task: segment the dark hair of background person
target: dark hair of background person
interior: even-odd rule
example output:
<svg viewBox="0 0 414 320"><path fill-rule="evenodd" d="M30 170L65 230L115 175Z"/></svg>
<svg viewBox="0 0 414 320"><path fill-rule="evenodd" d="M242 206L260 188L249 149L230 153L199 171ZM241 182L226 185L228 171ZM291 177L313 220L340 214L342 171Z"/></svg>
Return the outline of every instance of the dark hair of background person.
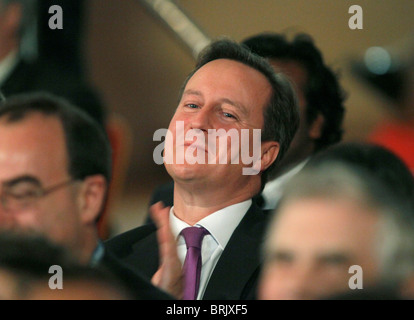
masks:
<svg viewBox="0 0 414 320"><path fill-rule="evenodd" d="M44 288L48 288L48 283L50 278L53 274L48 273L51 266L61 266L63 273L63 287L70 281L83 282L91 285L95 284L102 285L115 291L113 296L127 299L131 298L130 293L108 270L103 267L92 267L79 264L70 254L67 250L60 246L51 242L38 234L24 235L12 232L0 232L0 270L7 271L14 283L14 297L0 297L0 299L25 299L30 298L31 290L38 286Z"/></svg>
<svg viewBox="0 0 414 320"><path fill-rule="evenodd" d="M0 118L6 118L6 123L14 123L22 121L34 113L39 113L44 115L57 117L61 122L64 132L66 143L68 158L68 173L74 179L83 180L89 176L93 175L102 174L105 178L108 184L110 183L112 167L111 146L107 135L104 129L84 111L73 105L63 98L44 92L24 94L12 96L2 103L0 103ZM98 222L102 215L104 210L104 204L97 218L96 222Z"/></svg>
<svg viewBox="0 0 414 320"><path fill-rule="evenodd" d="M68 171L72 178L82 180L91 175L102 174L109 184L111 176L111 147L107 135L97 123L97 122L84 112L64 99L47 93L35 93L33 94L22 94L11 97L0 105L0 118L6 118L7 123L14 123L22 121L34 113L39 113L44 115L57 117L61 122L65 135L69 160L69 166Z"/></svg>
<svg viewBox="0 0 414 320"><path fill-rule="evenodd" d="M288 79L282 73L275 73L272 67L263 59L245 48L235 41L223 38L213 43L200 53L195 68L186 79L180 91L179 96L181 98L185 87L191 77L203 66L212 61L219 59L227 59L236 61L244 64L256 70L265 76L272 87L272 95L267 105L264 110L264 126L261 137L262 141L275 141L279 142L280 146L279 154L274 162L266 171L262 173L262 187L263 189L269 175L277 163L282 159L288 148L294 136L299 125L299 113L296 95Z"/></svg>
<svg viewBox="0 0 414 320"><path fill-rule="evenodd" d="M401 159L391 151L381 146L363 142L348 142L338 144L330 147L320 152L310 159L305 167L318 166L324 163L334 161L343 162L363 169L383 182L397 196L407 201L413 211L414 209L414 178L409 169Z"/></svg>
<svg viewBox="0 0 414 320"><path fill-rule="evenodd" d="M34 234L30 235L26 234L24 235L12 232L2 231L0 234L0 268L6 267L14 269L15 271L35 275L42 276L46 273L50 266L58 264L63 264L63 265L76 262L67 251L58 245L39 235ZM44 266L48 266L45 272ZM25 264L21 262L25 260Z"/></svg>
<svg viewBox="0 0 414 320"><path fill-rule="evenodd" d="M308 124L312 124L320 112L324 116L324 122L321 137L315 141L315 151L321 150L327 146L337 143L342 139L343 131L342 126L345 110L344 106L345 94L338 81L338 77L325 63L322 53L317 49L311 36L302 33L295 36L292 41L288 41L284 34L270 33L264 33L247 38L242 43L253 52L265 58L299 62L306 71L308 79L305 89L305 96L307 104L306 109L306 120Z"/></svg>

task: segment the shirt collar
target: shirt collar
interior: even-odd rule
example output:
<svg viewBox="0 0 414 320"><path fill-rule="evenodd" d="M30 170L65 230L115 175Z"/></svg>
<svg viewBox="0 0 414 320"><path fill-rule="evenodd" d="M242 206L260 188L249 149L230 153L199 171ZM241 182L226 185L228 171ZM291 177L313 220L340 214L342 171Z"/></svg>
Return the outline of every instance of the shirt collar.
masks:
<svg viewBox="0 0 414 320"><path fill-rule="evenodd" d="M98 265L102 258L103 258L105 250L102 241L99 240L95 249L91 256L90 263L91 266L95 266Z"/></svg>
<svg viewBox="0 0 414 320"><path fill-rule="evenodd" d="M276 207L277 203L282 195L282 192L285 184L304 167L307 162L308 162L309 158L307 158L280 176L273 180L268 182L263 190L262 195L265 201L265 205L263 209L267 210L269 209L273 209Z"/></svg>
<svg viewBox="0 0 414 320"><path fill-rule="evenodd" d="M201 226L208 230L210 234L222 249L224 249L234 231L252 204L252 200L250 199L243 202L235 204L217 211L209 215L198 222L194 225L199 227ZM173 235L177 238L182 230L190 225L179 219L174 215L173 206L170 210L170 224Z"/></svg>

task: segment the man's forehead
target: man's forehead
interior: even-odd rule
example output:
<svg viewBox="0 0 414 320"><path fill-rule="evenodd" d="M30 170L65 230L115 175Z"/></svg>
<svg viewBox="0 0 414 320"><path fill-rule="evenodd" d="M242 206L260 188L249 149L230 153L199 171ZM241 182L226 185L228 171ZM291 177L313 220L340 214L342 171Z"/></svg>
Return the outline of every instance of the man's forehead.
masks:
<svg viewBox="0 0 414 320"><path fill-rule="evenodd" d="M239 100L243 97L248 100L259 101L263 100L263 103L258 103L261 105L267 103L272 91L272 86L266 75L253 67L236 60L226 59L217 59L209 62L204 65L194 73L188 81L183 89L183 93L191 90L198 91L200 85L204 88L208 88L211 92L224 91L228 93L231 91L235 96L230 100Z"/></svg>
<svg viewBox="0 0 414 320"><path fill-rule="evenodd" d="M365 243L374 243L379 219L378 215L354 204L350 204L346 207L347 202L333 201L317 199L306 199L309 201L293 201L281 207L277 217L272 226L272 240L273 246L300 247L326 252L354 250L359 246L358 241L362 241Z"/></svg>
<svg viewBox="0 0 414 320"><path fill-rule="evenodd" d="M19 157L28 161L29 157L29 153L43 159L50 159L57 158L62 159L62 154L66 157L66 144L63 127L58 118L51 116L47 116L40 114L31 114L24 118L17 121L10 122L3 118L0 119L0 153L4 159L10 159Z"/></svg>

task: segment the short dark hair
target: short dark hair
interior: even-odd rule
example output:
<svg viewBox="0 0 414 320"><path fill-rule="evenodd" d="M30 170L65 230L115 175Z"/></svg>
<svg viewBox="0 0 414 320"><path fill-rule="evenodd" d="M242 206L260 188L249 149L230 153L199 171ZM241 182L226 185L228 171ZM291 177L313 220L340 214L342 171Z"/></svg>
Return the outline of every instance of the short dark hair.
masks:
<svg viewBox="0 0 414 320"><path fill-rule="evenodd" d="M14 269L16 272L25 273L38 276L46 276L50 266L57 264L61 265L62 264L74 263L76 261L68 251L59 245L51 242L50 240L36 233L24 234L26 235L10 231L0 231L0 243L2 244L0 247L0 268L7 268Z"/></svg>
<svg viewBox="0 0 414 320"><path fill-rule="evenodd" d="M108 183L110 182L112 165L111 160L111 146L107 134L98 123L82 110L68 102L64 99L48 93L33 93L29 94L21 94L9 97L6 101L0 104L0 118L6 118L7 123L13 123L21 121L34 113L38 113L48 116L53 116L59 119L62 125L65 137L69 163L68 172L72 178L82 180L89 176L99 174L103 175L106 179Z"/></svg>
<svg viewBox="0 0 414 320"><path fill-rule="evenodd" d="M277 163L282 159L288 148L295 134L299 124L299 114L296 95L288 79L282 73L276 73L267 61L233 40L223 38L213 42L202 51L198 57L195 69L189 74L182 87L180 93L181 98L185 87L191 77L203 66L212 61L220 59L227 59L236 61L244 64L260 72L266 77L272 88L272 94L264 111L264 127L262 133L262 141L276 141L280 144L280 148L278 156L276 160L266 171L262 173L262 189L269 175Z"/></svg>
<svg viewBox="0 0 414 320"><path fill-rule="evenodd" d="M364 142L349 142L338 144L331 146L317 154L309 160L305 167L315 167L320 166L327 162L339 162L360 168L366 171L371 175L382 181L396 197L399 197L400 201L408 204L414 211L414 178L410 170L403 161L396 154L382 146Z"/></svg>
<svg viewBox="0 0 414 320"><path fill-rule="evenodd" d="M307 34L302 33L295 36L291 42L288 41L285 35L271 32L266 32L246 38L242 43L246 46L253 52L265 58L272 59L288 60L297 62L304 67L307 73L307 82L304 93L306 98L307 105L306 110L306 121L310 125L320 113L324 118L324 122L321 137L315 141L315 152L342 140L343 130L342 126L345 110L344 106L345 94L338 81L338 75L333 72L325 63L322 54L315 45L313 39Z"/></svg>

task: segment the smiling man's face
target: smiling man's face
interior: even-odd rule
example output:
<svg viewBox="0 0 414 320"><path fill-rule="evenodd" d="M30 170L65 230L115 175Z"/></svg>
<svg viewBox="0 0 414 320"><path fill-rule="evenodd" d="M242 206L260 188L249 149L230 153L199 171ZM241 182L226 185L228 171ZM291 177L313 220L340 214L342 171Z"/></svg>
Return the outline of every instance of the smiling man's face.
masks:
<svg viewBox="0 0 414 320"><path fill-rule="evenodd" d="M364 287L374 283L379 276L379 257L376 250L376 237L378 233L378 215L355 203L342 199L308 198L291 200L281 206L266 243L266 259L260 284L259 298L265 300L273 300L286 299L290 300L305 299L317 299L349 290L349 280L351 276L348 269L353 265L360 265L363 270L363 283Z"/></svg>
<svg viewBox="0 0 414 320"><path fill-rule="evenodd" d="M190 78L183 91L182 97L175 114L170 123L169 130L173 134L172 147L175 159L178 151L175 141L179 122L183 123L184 136L191 130L202 137L205 142L209 141L208 130L223 130L228 133L232 129L239 138L239 154L242 147L240 143L243 129L249 130L249 146L252 155L253 141L253 129L263 129L264 121L263 115L265 107L270 99L272 88L265 76L258 71L242 63L226 59L218 59L210 62L203 66ZM190 146L195 141L187 141L183 148L185 153L191 147L190 151L205 153L205 164L191 164L184 158L184 164L171 163L166 165L167 170L175 181L196 181L205 185L218 186L223 184L224 180L229 191L239 189L250 180L251 176L243 175L243 168L249 167L253 164L244 164L240 156L237 164L231 164L232 140L228 136L227 141L227 163L220 164L218 148L215 153L215 164L208 158L212 151L208 144L204 145ZM216 148L220 145L219 138L216 138Z"/></svg>

